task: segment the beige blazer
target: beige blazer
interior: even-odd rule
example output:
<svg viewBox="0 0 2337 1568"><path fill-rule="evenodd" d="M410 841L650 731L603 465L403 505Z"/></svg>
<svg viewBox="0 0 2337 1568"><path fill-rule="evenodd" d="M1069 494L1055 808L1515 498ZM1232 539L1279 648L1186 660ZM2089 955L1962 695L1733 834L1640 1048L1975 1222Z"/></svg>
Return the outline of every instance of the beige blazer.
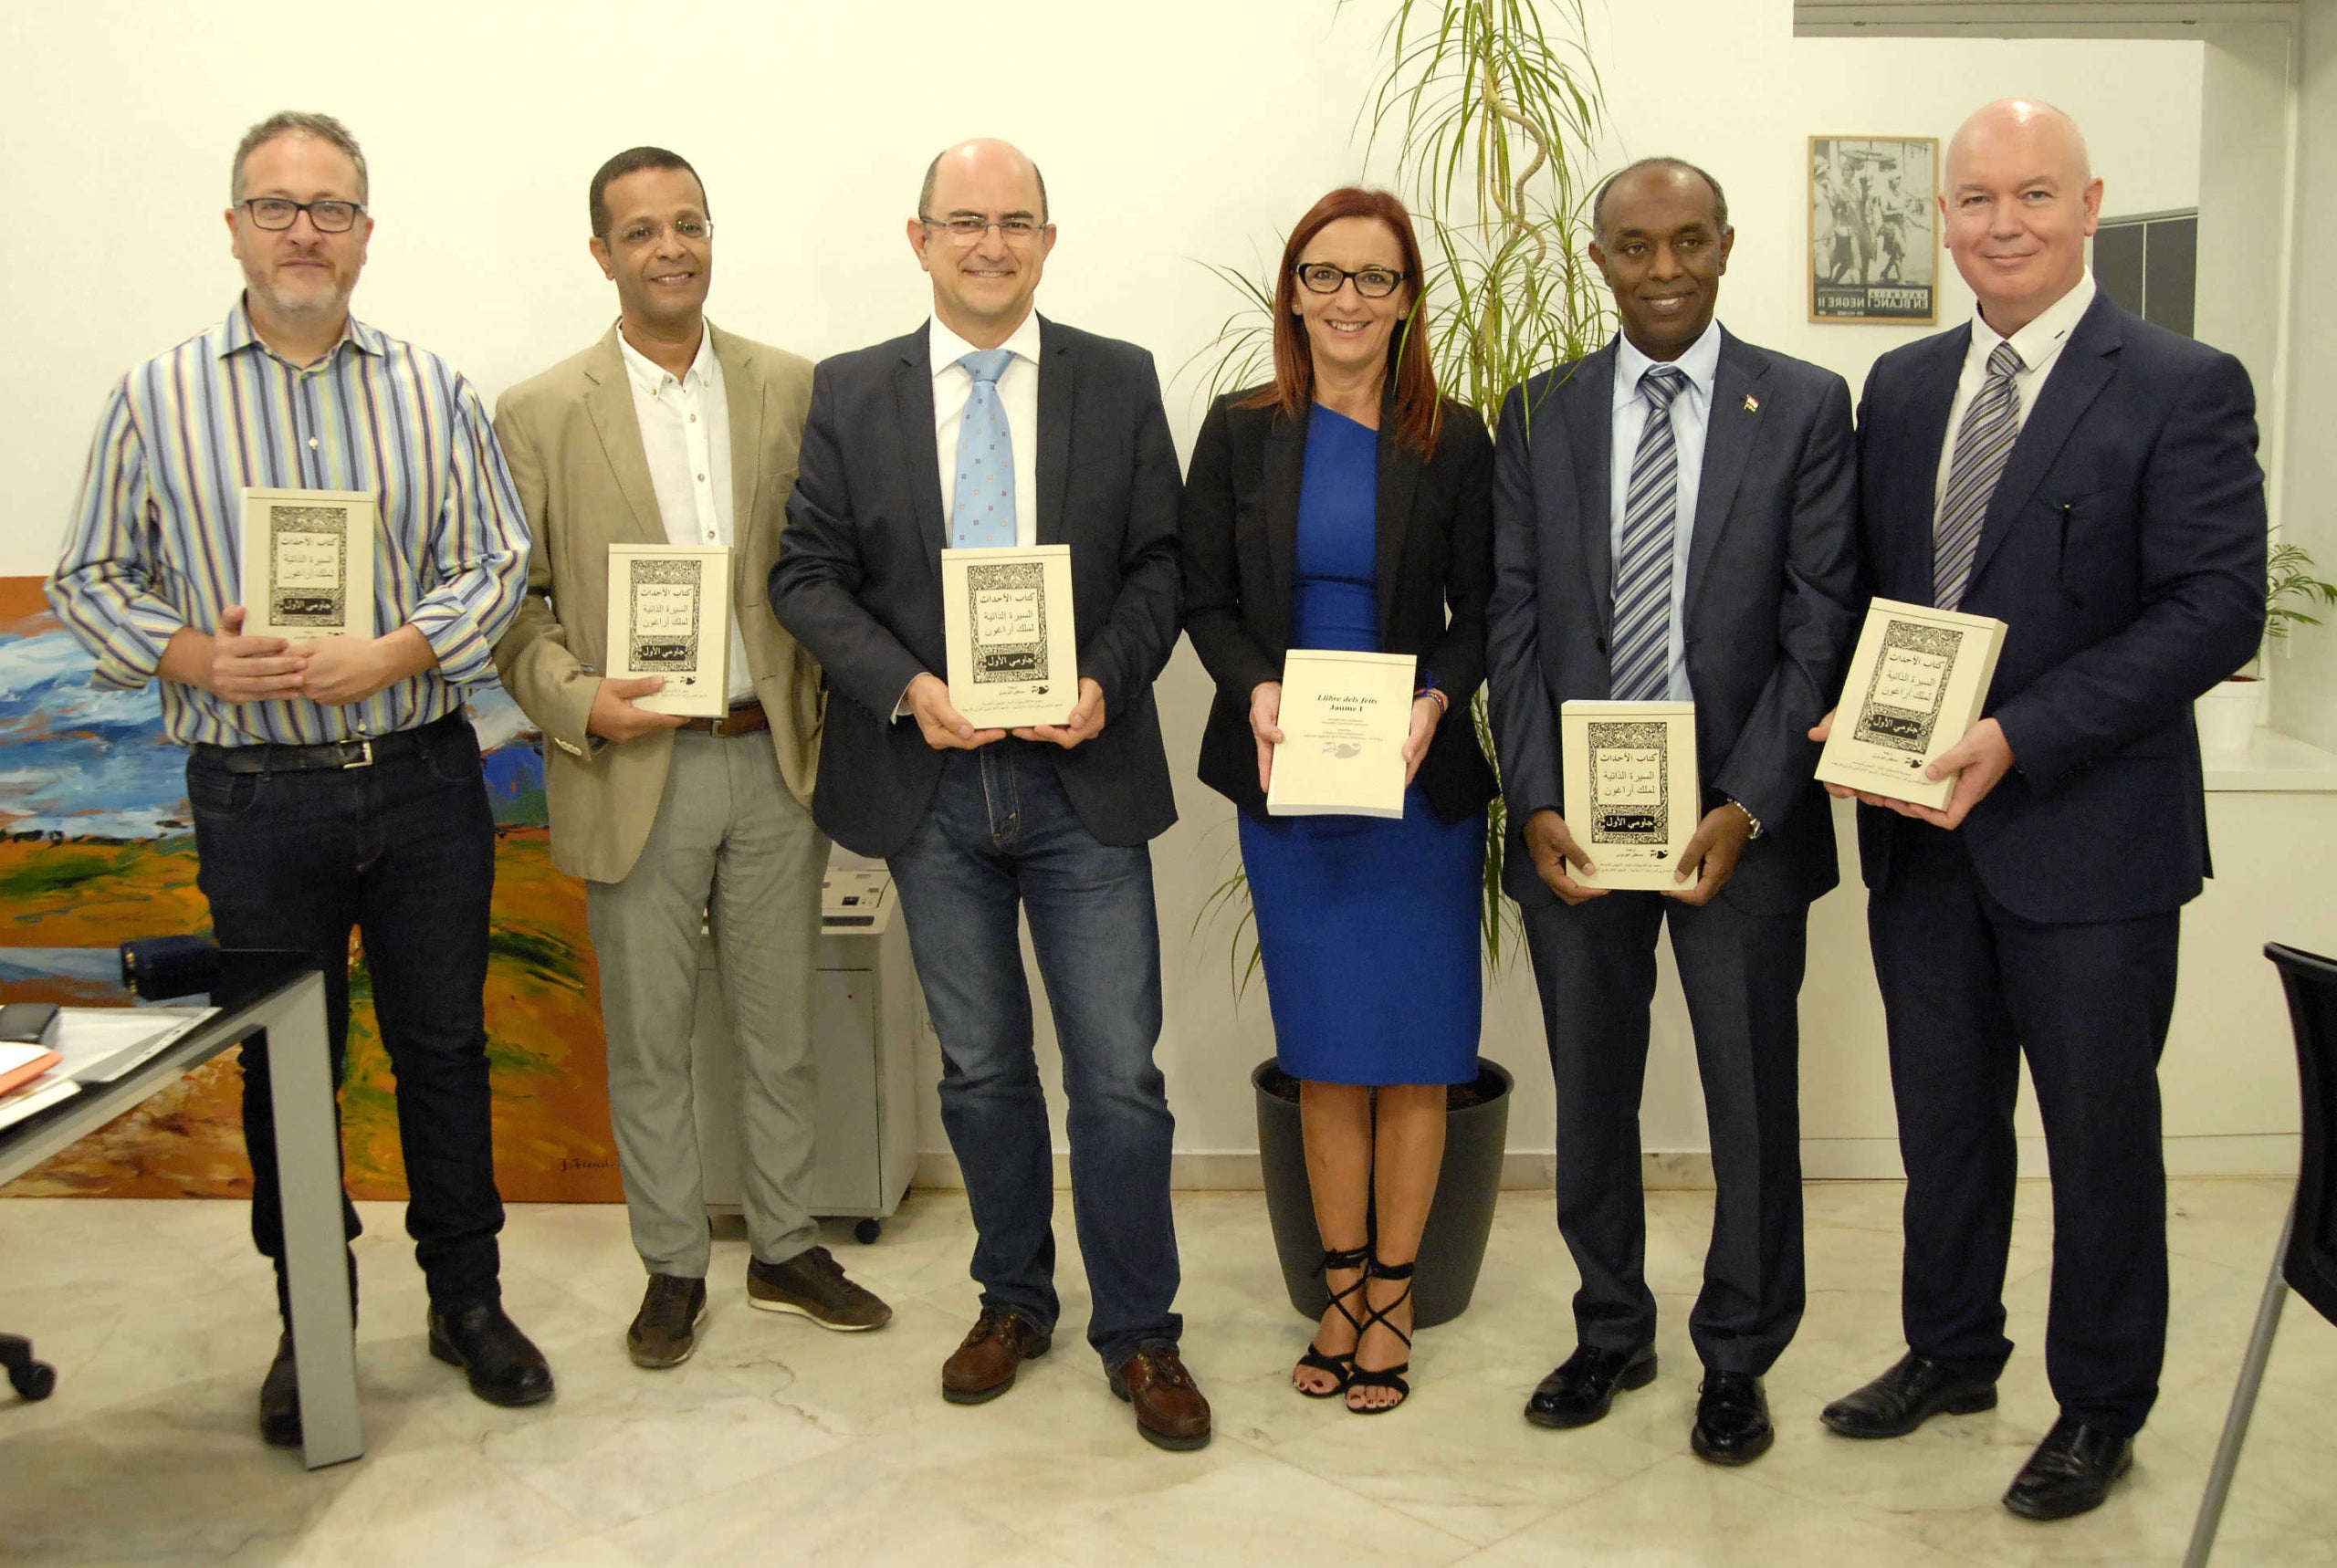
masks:
<svg viewBox="0 0 2337 1568"><path fill-rule="evenodd" d="M507 391L498 402L494 424L534 536L527 593L519 614L493 651L503 685L546 737L546 782L553 860L559 871L595 881L618 881L631 872L662 800L674 739L663 729L618 746L588 735L586 724L605 654L609 544L666 542L614 326L594 347ZM806 359L709 328L725 382L734 486L733 610L786 786L808 807L815 781L824 696L819 666L772 616L765 584L778 554L812 391L812 365Z"/></svg>

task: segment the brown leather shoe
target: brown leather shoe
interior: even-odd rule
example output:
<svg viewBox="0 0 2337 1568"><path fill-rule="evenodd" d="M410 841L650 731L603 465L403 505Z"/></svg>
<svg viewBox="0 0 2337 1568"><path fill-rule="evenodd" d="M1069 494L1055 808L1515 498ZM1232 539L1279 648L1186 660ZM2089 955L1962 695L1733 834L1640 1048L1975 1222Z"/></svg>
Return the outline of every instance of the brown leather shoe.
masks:
<svg viewBox="0 0 2337 1568"><path fill-rule="evenodd" d="M697 1330L707 1316L707 1300L704 1280L654 1273L648 1280L643 1301L626 1333L629 1356L634 1364L647 1369L667 1369L686 1361L695 1350Z"/></svg>
<svg viewBox="0 0 2337 1568"><path fill-rule="evenodd" d="M1174 1347L1163 1344L1142 1346L1111 1375L1110 1386L1116 1396L1133 1406L1141 1436L1157 1446L1170 1450L1193 1450L1206 1446L1210 1437L1210 1408Z"/></svg>
<svg viewBox="0 0 2337 1568"><path fill-rule="evenodd" d="M1022 1362L1043 1355L1051 1346L1051 1335L1011 1309L986 1306L959 1348L946 1360L942 1371L943 1396L947 1402L975 1405L994 1398L1012 1386Z"/></svg>

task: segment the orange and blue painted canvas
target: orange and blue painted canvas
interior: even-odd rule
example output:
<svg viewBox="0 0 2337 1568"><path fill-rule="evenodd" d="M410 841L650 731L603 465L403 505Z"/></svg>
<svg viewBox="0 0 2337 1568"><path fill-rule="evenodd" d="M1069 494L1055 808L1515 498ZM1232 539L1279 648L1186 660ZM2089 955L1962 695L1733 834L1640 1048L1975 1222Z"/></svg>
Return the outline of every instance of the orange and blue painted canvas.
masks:
<svg viewBox="0 0 2337 1568"><path fill-rule="evenodd" d="M162 740L154 693L104 690L89 685L90 659L48 612L37 578L0 578L0 997L94 1006L128 1001L118 982L117 945L131 937L209 931L185 798L183 750ZM499 831L487 1000L498 1176L511 1201L614 1201L621 1197L607 1108L597 973L585 926L583 885L550 867L540 740L505 694L492 687L472 704ZM240 1126L240 1070L232 1051L6 1186L0 1196L237 1197L250 1190ZM352 1016L341 1103L349 1186L358 1197L403 1197L392 1074L379 1038L362 949L352 952Z"/></svg>

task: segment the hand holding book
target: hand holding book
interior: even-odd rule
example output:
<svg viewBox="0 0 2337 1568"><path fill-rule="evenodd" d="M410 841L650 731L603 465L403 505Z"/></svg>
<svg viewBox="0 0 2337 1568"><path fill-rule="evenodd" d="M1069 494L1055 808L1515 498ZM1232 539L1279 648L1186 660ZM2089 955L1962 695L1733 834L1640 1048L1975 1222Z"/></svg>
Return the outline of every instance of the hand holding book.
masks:
<svg viewBox="0 0 2337 1568"><path fill-rule="evenodd" d="M2006 629L2001 621L1879 599L1872 601L1846 678L1841 705L1808 733L1824 746L1815 773L1831 792L1946 828L1956 827L2012 767L2011 748L1993 718L1981 718Z"/></svg>
<svg viewBox="0 0 2337 1568"><path fill-rule="evenodd" d="M1829 794L1839 799L1850 799L1952 831L1958 828L1972 810L1994 789L2017 761L2000 726L1992 716L1971 725L1962 738L1924 768L1925 779L1934 782L1954 778L1954 787L1944 810L1858 789L1829 780L1822 780ZM1830 710L1807 735L1821 744L1829 738L1838 713Z"/></svg>
<svg viewBox="0 0 2337 1568"><path fill-rule="evenodd" d="M1730 880L1752 834L1753 820L1739 804L1730 800L1706 813L1682 851L1674 878L1683 886L1662 890L1666 895L1698 907L1709 903Z"/></svg>

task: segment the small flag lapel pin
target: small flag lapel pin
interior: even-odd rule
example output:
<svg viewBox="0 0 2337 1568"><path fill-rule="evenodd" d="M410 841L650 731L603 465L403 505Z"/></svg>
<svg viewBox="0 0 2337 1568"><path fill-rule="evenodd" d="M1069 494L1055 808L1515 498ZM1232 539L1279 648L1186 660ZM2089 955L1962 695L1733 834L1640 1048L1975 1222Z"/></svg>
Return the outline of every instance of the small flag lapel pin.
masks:
<svg viewBox="0 0 2337 1568"><path fill-rule="evenodd" d="M1743 406L1745 412L1756 413L1761 405L1757 397L1748 393L1744 400Z"/></svg>

